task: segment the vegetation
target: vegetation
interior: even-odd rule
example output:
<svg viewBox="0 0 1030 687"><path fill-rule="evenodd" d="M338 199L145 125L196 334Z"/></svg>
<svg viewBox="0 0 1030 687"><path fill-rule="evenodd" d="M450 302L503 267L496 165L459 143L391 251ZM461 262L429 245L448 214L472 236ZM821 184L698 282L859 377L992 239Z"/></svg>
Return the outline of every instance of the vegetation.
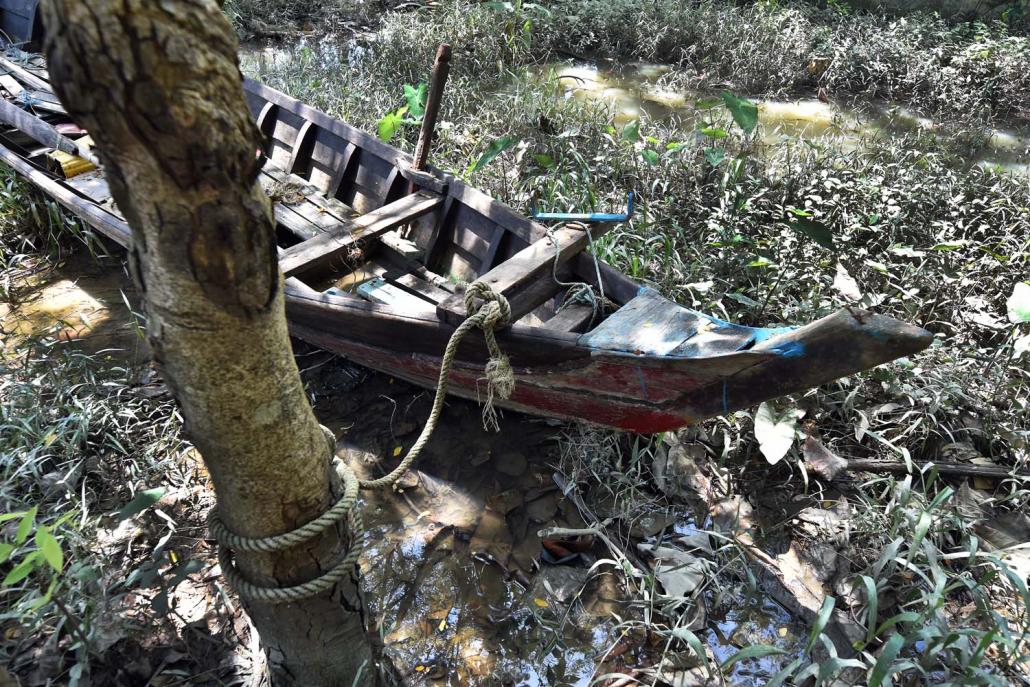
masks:
<svg viewBox="0 0 1030 687"><path fill-rule="evenodd" d="M1005 317L1007 300L1027 273L1030 191L1026 178L970 162L991 135L986 127L1022 117L1030 86L1023 69L1030 43L1000 24L952 24L928 15L895 20L794 4L575 2L551 4L446 2L430 10L389 14L372 42L302 44L269 64L247 60L244 66L268 83L368 130L403 103L402 87L422 80L436 42L449 41L457 53L434 162L527 212L534 195L549 208L613 207L633 188L644 201L636 219L599 242L602 258L689 306L750 324L807 321L852 302L926 325L938 335L938 344L917 358L836 383L769 410L796 409L836 455L928 461L957 443L1002 465L1026 466L1028 368L1014 348L1018 333ZM903 479L879 477L851 482L845 492L852 509L850 564L853 586L830 598L864 625L856 657L832 661L816 625L810 651L786 656L777 680L800 684L808 676L823 684L850 669L874 684L946 682L1001 683L1023 671L1020 655L1028 633L1025 580L983 549L978 522L1027 506L1026 484L1017 480L999 486L986 509L970 516L970 489L927 472ZM735 105L737 97L705 98L704 91L715 87L753 94L799 93L819 87L870 109L882 98L938 117L934 131L871 138L858 149L832 137L771 146ZM673 63L662 85L698 93L699 118L620 122L604 104L567 98L565 86L545 64L564 51ZM726 477L725 490L763 501L755 486L777 484L780 500L841 497L807 470L800 441L773 467L762 461L751 413L737 413L690 433L704 450L703 470ZM662 502L648 456L668 450L663 439L641 443L577 435L564 469L581 491L603 501L616 492L626 521ZM742 547L728 544L714 555L726 582L751 579ZM682 611L666 617L663 631L684 640ZM754 650L724 664L729 672L763 655ZM399 132L393 143L412 148L414 127ZM656 587L641 598L662 598ZM499 151L490 165L476 162Z"/></svg>
<svg viewBox="0 0 1030 687"><path fill-rule="evenodd" d="M973 162L997 127L1021 127L1030 119L1030 40L1013 12L1006 21L962 23L922 14L892 19L853 11L845 4L648 0L466 3L454 0L385 13L380 24L372 4L321 3L316 11L287 0L232 0L225 8L246 37L262 26L351 20L368 28L371 39L318 38L277 49L273 60L245 54L244 70L321 109L411 150L417 127L380 128L386 115L409 116L405 87L424 81L437 42L450 41L456 54L432 164L460 175L525 212L532 201L559 209L615 207L632 188L642 200L635 220L599 241L600 256L686 305L747 324L807 321L845 304L865 305L930 328L939 341L925 353L763 408L714 420L675 436L632 438L569 427L559 463L574 493L604 507L615 528L654 512L694 506L698 526L715 531L713 552L698 555L705 579L689 597L669 596L651 570L624 575L645 620L625 619L628 636L660 637L665 658L691 653L703 679L741 680L762 660L774 661L772 684L830 683L837 675L865 684L1009 684L1027 681L1026 647L1030 637L1026 569L993 548L993 532L1018 519L1030 500L1025 478L988 482L957 480L918 465L957 453L1027 472L1030 380L1025 281L1030 275L1030 180ZM146 488L180 446L167 402L130 395L130 377L99 376L83 355L54 355L42 342L9 357L1 389L4 492L6 574L33 556L31 575L4 586L3 613L29 636L77 618L86 635L112 593L102 580L125 579L139 560L95 579L53 571L53 536L66 562L96 560L85 553L114 505L98 509L88 492L55 490L53 472L80 464L127 471L119 506ZM720 529L693 484L671 489L660 466L687 452L720 499L746 497L761 517L744 529L760 549L782 555L792 541L815 547L821 542L795 516L803 505L846 513L846 562L826 585L833 594L797 644L742 643L733 654L718 654L710 627L692 624L694 608L750 607L761 594L751 548L736 531ZM748 98L809 94L819 89L864 111L903 106L935 119L935 127L847 144L841 136L769 146L761 114L753 128L746 113ZM661 85L696 95L695 116L626 123L603 103L574 99L550 64L569 53L672 64ZM12 299L19 272L59 245L41 239L51 228L77 227L8 179L4 207L4 297ZM830 481L813 470L808 437L839 457L910 460L917 468L907 477L860 474ZM861 629L853 647L831 644L832 610L841 611ZM773 455L756 436L766 422L785 423L790 441L785 453ZM158 570L175 570L168 552L157 547Z"/></svg>

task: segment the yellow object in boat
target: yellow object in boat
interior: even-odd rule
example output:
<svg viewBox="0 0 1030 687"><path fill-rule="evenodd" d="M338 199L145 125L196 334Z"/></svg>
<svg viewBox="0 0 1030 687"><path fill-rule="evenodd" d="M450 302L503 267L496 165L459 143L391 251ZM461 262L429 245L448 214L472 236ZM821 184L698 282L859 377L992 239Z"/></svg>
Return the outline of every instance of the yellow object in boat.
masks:
<svg viewBox="0 0 1030 687"><path fill-rule="evenodd" d="M96 166L90 162L80 157L58 150L54 150L46 154L48 159L54 162L56 166L60 168L61 172L65 178L72 178L83 173L95 170Z"/></svg>

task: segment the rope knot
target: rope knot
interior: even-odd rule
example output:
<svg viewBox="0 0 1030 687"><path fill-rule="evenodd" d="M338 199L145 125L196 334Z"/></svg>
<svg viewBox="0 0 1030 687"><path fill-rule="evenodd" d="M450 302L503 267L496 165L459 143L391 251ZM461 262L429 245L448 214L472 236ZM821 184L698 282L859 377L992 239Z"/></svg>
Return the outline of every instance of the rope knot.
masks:
<svg viewBox="0 0 1030 687"><path fill-rule="evenodd" d="M475 281L466 287L464 299L466 310L467 322L472 322L482 330L490 357L485 369L487 392L483 410L483 422L486 429L499 430L497 415L494 405L494 398L508 399L513 391L515 383L514 373L507 357L499 348L494 329L511 324L511 308L507 299L495 291L485 282Z"/></svg>
<svg viewBox="0 0 1030 687"><path fill-rule="evenodd" d="M486 282L476 281L468 285L465 290L464 301L467 317L482 314L484 318L481 328L505 327L511 322L511 309L508 301L503 295L496 293ZM493 309L487 307L492 303L496 304L496 316Z"/></svg>

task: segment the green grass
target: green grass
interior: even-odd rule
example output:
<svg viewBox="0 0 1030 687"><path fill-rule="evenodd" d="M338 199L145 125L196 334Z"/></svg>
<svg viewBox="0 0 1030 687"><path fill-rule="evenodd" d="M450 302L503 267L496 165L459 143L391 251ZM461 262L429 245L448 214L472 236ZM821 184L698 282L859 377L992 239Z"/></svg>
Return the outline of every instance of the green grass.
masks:
<svg viewBox="0 0 1030 687"><path fill-rule="evenodd" d="M129 573L162 565L159 551L153 562L97 545L101 532L118 525L111 512L132 499L135 491L160 482L184 447L180 437L180 420L168 396L146 394L138 370L115 366L43 335L0 352L0 621L5 637L0 662L22 673L34 669L36 651L50 652L55 660L47 666L62 683L88 677L96 644L129 622L114 619L132 585L124 584ZM0 195L0 306L18 305L57 262L73 250L103 251L93 234L3 168ZM13 326L17 310L2 325Z"/></svg>

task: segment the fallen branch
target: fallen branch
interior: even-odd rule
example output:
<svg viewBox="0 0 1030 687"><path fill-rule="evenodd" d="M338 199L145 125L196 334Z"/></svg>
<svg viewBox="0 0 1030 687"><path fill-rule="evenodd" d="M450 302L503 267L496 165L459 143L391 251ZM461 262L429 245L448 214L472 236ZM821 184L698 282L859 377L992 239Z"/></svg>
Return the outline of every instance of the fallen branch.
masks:
<svg viewBox="0 0 1030 687"><path fill-rule="evenodd" d="M1030 473L1024 472L1017 472L1013 469L991 465L982 465L969 463L941 462L917 462L913 461L912 466L915 471L923 472L929 469L936 468L939 474L974 477L983 477L995 479L1015 478L1020 479L1030 479ZM898 474L909 474L910 470L906 462L880 459L849 459L844 469L852 471L884 472Z"/></svg>

